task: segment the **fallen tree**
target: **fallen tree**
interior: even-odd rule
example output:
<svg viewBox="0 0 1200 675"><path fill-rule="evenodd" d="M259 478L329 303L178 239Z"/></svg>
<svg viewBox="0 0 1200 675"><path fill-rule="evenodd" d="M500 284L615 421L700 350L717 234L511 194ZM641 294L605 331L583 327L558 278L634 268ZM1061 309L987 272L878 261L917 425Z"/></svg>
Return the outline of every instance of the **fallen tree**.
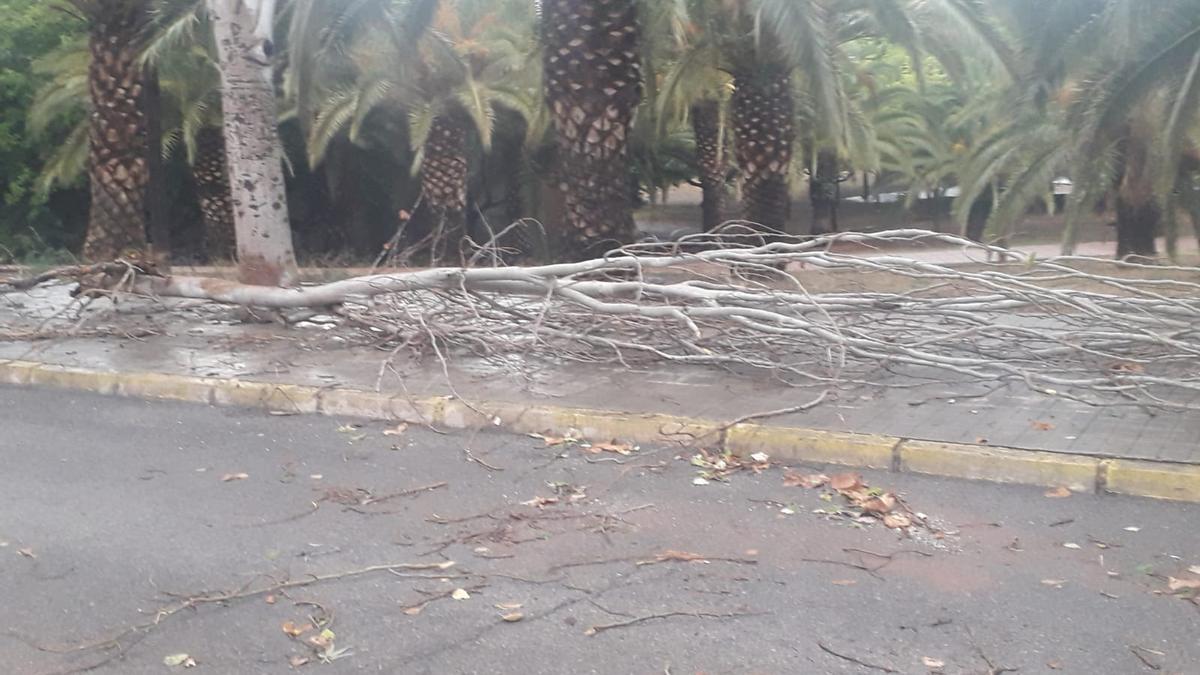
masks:
<svg viewBox="0 0 1200 675"><path fill-rule="evenodd" d="M773 241L727 229L723 233L624 247L599 260L531 267L439 268L380 273L326 284L287 288L248 285L219 279L161 275L132 261L58 270L32 278L6 281L13 290L61 279L77 279L84 294L131 294L165 298L187 298L259 308L329 313L345 325L383 334L394 350L426 348L443 360L458 349L517 369L538 358L631 364L653 361L719 367L738 373L765 371L796 386L895 385L899 380L1014 383L1044 394L1100 404L1130 404L1176 410L1200 408L1200 269L1129 264L1089 258L1024 259L1014 252L922 230L897 230L873 234L844 233L806 240L782 238ZM913 244L957 246L976 259L974 264L950 266L887 252Z"/></svg>

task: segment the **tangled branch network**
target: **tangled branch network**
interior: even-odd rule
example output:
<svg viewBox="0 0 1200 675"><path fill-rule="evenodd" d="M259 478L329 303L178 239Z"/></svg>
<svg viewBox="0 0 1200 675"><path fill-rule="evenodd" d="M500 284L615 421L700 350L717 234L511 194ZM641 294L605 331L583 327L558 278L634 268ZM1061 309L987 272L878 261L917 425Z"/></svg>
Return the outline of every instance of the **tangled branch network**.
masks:
<svg viewBox="0 0 1200 675"><path fill-rule="evenodd" d="M600 260L532 267L444 268L385 273L297 289L263 288L207 279L143 275L133 281L134 292L282 309L331 309L352 325L384 333L394 349L429 349L442 359L464 352L518 369L544 360L618 364L632 367L661 362L723 368L736 375L767 375L795 386L911 386L922 383L1012 383L1044 394L1100 405L1125 404L1176 410L1200 409L1200 268L1144 265L1081 257L1034 259L1015 252L923 230L894 230L871 234L847 233L803 239L757 234L734 224L718 232L667 243L643 243L619 248ZM961 262L942 264L903 254L913 249L955 251Z"/></svg>

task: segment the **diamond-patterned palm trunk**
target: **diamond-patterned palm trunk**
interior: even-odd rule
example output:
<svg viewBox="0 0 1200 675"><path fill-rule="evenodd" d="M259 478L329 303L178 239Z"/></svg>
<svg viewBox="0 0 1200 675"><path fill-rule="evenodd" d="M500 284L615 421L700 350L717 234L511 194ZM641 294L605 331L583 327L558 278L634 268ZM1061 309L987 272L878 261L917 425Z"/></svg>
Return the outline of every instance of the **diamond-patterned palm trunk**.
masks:
<svg viewBox="0 0 1200 675"><path fill-rule="evenodd" d="M209 126L200 130L196 137L196 155L193 167L193 174L204 223L206 250L210 261L230 261L235 259L236 249L234 218L223 131L218 127Z"/></svg>
<svg viewBox="0 0 1200 675"><path fill-rule="evenodd" d="M468 160L466 156L468 127L464 114L453 112L436 117L423 147L423 159L421 165L421 203L414 218L419 238L415 253L422 256L427 252L431 266L459 263L465 228L465 216L467 201Z"/></svg>
<svg viewBox="0 0 1200 675"><path fill-rule="evenodd" d="M89 260L112 260L133 250L142 251L146 246L146 187L148 178L146 117L142 108L144 73L138 62L137 37L146 15L141 3L127 0L97 0L89 37L90 54L89 85L92 112L89 121L89 172L91 201L88 226L82 256Z"/></svg>
<svg viewBox="0 0 1200 675"><path fill-rule="evenodd" d="M696 146L696 155L702 192L702 214L704 231L711 231L723 223L726 166L719 101L713 100L704 100L693 105L691 109L691 118Z"/></svg>
<svg viewBox="0 0 1200 675"><path fill-rule="evenodd" d="M567 226L561 236L562 258L579 259L600 255L609 249L633 241L635 229L627 147L636 108L642 97L642 71L639 52L640 33L637 19L636 0L542 0L545 94L551 112L560 151L560 187L565 197Z"/></svg>
<svg viewBox="0 0 1200 675"><path fill-rule="evenodd" d="M795 135L794 122L794 103L789 71L785 68L765 66L757 70L741 70L735 73L732 109L737 161L743 176L744 217L747 221L778 231L784 231L790 216L790 203L788 179Z"/></svg>

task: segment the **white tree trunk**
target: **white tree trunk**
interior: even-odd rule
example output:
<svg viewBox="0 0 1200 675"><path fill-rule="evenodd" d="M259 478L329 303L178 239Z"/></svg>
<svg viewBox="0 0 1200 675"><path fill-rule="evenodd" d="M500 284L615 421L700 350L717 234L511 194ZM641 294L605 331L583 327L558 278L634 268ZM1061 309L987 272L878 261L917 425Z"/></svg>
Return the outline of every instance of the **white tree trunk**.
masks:
<svg viewBox="0 0 1200 675"><path fill-rule="evenodd" d="M234 211L240 278L244 283L271 286L288 286L294 281L297 272L289 221L282 163L282 150L277 131L275 94L271 79L270 54L273 50L271 32L276 0L206 0L216 39L223 85L222 96L225 135Z"/></svg>

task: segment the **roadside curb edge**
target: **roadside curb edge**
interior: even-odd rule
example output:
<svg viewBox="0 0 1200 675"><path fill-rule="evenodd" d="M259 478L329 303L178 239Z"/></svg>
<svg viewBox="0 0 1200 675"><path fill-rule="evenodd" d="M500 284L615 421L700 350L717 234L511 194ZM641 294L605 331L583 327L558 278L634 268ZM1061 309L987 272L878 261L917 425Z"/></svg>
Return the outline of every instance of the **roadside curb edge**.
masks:
<svg viewBox="0 0 1200 675"><path fill-rule="evenodd" d="M892 436L745 423L730 426L719 421L652 413L623 412L501 402L468 402L451 397L414 397L361 390L144 372L111 372L27 361L0 361L0 384L48 387L135 398L183 401L213 405L257 408L279 412L353 417L455 429L493 428L520 434L540 433L559 436L575 435L596 442L620 441L644 444L720 447L742 457L761 452L778 462L832 464L994 482L1043 486L1064 486L1075 492L1107 493L1200 503L1200 467L1163 462L1103 458L1094 456L909 439Z"/></svg>

